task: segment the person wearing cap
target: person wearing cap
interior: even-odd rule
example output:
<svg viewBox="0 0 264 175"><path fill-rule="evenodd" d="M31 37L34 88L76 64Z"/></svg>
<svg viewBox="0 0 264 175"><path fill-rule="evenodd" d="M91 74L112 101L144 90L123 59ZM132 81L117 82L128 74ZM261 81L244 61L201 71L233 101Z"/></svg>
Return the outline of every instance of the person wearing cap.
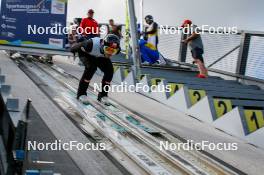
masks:
<svg viewBox="0 0 264 175"><path fill-rule="evenodd" d="M110 58L115 55L121 52L120 44L120 40L118 36L111 34L109 34L104 38L95 37L75 44L71 47L71 53L78 53L79 58L84 63L85 69L81 79L80 80L78 89L77 94L77 99L81 101L82 103L86 104L90 103L86 92L89 86L89 84L98 67L104 74L102 81L102 85L101 92L99 92L97 100L102 103L108 105L108 97L107 99L109 87L112 80L114 71L113 65Z"/></svg>
<svg viewBox="0 0 264 175"><path fill-rule="evenodd" d="M93 18L94 16L94 11L93 9L89 9L87 14L88 16L87 18L83 18L80 25L82 36L87 39L94 38L94 37L98 37L100 32L99 30L99 26L97 21Z"/></svg>
<svg viewBox="0 0 264 175"><path fill-rule="evenodd" d="M200 72L197 76L199 78L207 78L207 70L204 63L203 52L204 54L204 48L201 36L200 35L197 31L197 26L193 24L191 20L184 20L184 21L181 27L182 27L184 32L187 33L187 38L182 41L184 43L189 45L192 55L193 59L194 59L194 63L196 63L198 67Z"/></svg>

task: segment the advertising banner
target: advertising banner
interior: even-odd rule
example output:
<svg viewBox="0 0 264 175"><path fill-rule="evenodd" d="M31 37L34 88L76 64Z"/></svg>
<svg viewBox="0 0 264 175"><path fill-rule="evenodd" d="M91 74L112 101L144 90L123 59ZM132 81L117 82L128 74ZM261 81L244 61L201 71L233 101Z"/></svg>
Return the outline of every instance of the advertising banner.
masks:
<svg viewBox="0 0 264 175"><path fill-rule="evenodd" d="M67 0L4 0L0 0L0 39L0 44L5 45L40 48L62 50L64 50L66 39L66 31L63 31L66 29L67 7Z"/></svg>

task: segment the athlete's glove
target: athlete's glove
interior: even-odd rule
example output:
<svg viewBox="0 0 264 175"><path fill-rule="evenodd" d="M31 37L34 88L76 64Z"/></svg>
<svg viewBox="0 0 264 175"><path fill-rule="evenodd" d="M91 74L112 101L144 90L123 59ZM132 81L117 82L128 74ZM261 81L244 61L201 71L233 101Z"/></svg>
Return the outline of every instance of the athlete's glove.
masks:
<svg viewBox="0 0 264 175"><path fill-rule="evenodd" d="M81 52L85 52L85 48L87 47L87 42L88 42L86 39L85 41L73 44L70 50L71 52L75 54L76 53Z"/></svg>

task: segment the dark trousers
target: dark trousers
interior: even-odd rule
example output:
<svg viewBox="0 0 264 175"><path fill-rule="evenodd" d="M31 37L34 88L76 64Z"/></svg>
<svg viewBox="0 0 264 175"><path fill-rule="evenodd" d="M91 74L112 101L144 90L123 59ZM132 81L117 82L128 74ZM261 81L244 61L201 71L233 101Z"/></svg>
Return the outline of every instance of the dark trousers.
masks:
<svg viewBox="0 0 264 175"><path fill-rule="evenodd" d="M83 95L87 95L87 91L89 84L89 83L97 69L98 67L104 74L102 81L102 90L99 94L100 98L101 97L107 96L107 92L109 88L110 83L112 80L114 71L113 69L113 65L110 58L100 57L96 57L86 54L85 56L81 56L80 59L83 63L85 65L85 69L81 79L79 83L79 86L77 94L77 98L78 98ZM104 90L105 88L106 90L106 91Z"/></svg>

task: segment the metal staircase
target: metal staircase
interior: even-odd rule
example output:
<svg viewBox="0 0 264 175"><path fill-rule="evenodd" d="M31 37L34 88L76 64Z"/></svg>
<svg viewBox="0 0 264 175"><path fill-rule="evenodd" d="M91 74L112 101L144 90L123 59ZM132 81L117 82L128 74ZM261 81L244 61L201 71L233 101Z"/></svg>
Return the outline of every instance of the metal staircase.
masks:
<svg viewBox="0 0 264 175"><path fill-rule="evenodd" d="M141 94L160 102L197 119L203 122L209 123L213 126L229 134L240 138L254 145L264 148L264 141L261 139L264 135L264 114L263 110L264 106L264 90L262 90L257 86L245 85L233 80L225 80L219 77L210 77L206 79L201 79L195 78L196 72L186 68L186 69L176 67L172 70L168 70L149 66L143 66L141 69L140 83L147 86L156 86L157 89L171 84L170 92L158 92L154 91L146 92L140 91ZM135 79L133 71L128 65L125 66L120 64L115 66L114 82L118 83L125 82L129 85L135 85Z"/></svg>

